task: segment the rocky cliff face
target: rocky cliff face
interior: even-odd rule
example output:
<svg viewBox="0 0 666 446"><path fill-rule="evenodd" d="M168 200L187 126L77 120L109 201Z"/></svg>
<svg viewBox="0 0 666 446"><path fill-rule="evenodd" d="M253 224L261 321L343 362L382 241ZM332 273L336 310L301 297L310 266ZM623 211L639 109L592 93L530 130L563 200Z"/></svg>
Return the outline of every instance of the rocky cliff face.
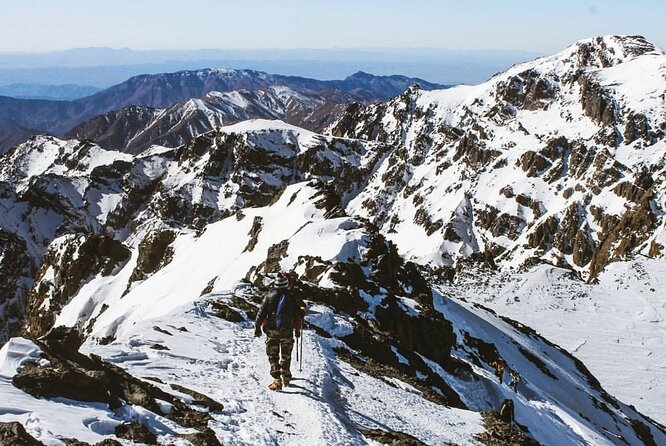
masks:
<svg viewBox="0 0 666 446"><path fill-rule="evenodd" d="M581 41L557 55L518 65L478 86L431 92L411 89L388 103L350 108L330 130L335 136L380 141L394 147L364 190L349 208L375 222L400 246L401 233L418 232L421 248L405 246L401 252L416 260L452 267L458 258L477 252L489 252L500 267L514 267L544 261L571 268L591 281L609 263L637 253L653 256L661 255L662 214L664 206L664 152L666 129L666 85L664 79L666 55L642 38L612 36Z"/></svg>

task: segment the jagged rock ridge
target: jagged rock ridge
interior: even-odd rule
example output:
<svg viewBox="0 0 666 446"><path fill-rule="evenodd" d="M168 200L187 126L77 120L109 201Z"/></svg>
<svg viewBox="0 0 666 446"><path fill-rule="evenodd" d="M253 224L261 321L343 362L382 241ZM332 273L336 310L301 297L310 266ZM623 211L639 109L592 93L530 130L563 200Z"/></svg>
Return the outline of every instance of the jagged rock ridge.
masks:
<svg viewBox="0 0 666 446"><path fill-rule="evenodd" d="M453 266L459 258L480 252L491 256L500 267L512 268L543 261L577 270L583 277L592 280L607 264L637 253L659 257L663 250L663 228L666 116L666 55L640 37L608 36L582 41L555 55L512 67L483 84L427 93L414 88L386 103L364 107L352 106L330 130L333 135L382 142L394 147L364 190L350 206L350 211L371 219L402 248L402 254L424 263ZM400 244L401 234L416 233L418 243Z"/></svg>

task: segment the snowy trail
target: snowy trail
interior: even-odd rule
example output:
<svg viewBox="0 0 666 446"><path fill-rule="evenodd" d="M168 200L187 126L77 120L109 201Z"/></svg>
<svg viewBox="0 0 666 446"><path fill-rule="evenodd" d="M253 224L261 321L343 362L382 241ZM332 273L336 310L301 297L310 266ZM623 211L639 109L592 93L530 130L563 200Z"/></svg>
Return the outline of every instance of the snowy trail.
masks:
<svg viewBox="0 0 666 446"><path fill-rule="evenodd" d="M178 311L159 319L147 321L136 327L132 336L106 346L88 345L84 348L126 369L135 376L158 379L166 384L156 384L171 393L170 384L177 384L202 393L224 404L225 410L212 414L215 421L210 426L224 445L350 445L375 444L360 433L359 426L404 431L431 444L439 444L445 440L464 445L478 445L471 436L484 430L478 413L448 408L423 400L420 393L405 383L374 378L360 373L347 364L339 361L333 351L337 341L320 337L307 329L304 333L304 356L302 373L298 369L295 350L292 356L293 384L279 392L269 391L267 386L272 381L265 349L265 335L258 339L254 337L251 323L231 323L208 314L195 303L195 308L184 313ZM150 348L155 344L166 346L170 350L157 350ZM168 332L173 336L156 331L155 327Z"/></svg>

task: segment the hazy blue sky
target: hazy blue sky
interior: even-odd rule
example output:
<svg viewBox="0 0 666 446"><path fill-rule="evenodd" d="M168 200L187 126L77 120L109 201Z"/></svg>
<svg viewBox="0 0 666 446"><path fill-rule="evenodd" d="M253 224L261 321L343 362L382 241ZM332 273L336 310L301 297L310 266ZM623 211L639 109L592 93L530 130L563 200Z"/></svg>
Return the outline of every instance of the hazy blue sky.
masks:
<svg viewBox="0 0 666 446"><path fill-rule="evenodd" d="M460 49L496 49L527 50L548 53L556 51L581 38L603 34L641 34L662 48L666 48L666 0L560 0L556 1L520 0L157 0L0 0L0 52L19 51L42 51L93 46L128 47L140 49L248 48L433 47Z"/></svg>

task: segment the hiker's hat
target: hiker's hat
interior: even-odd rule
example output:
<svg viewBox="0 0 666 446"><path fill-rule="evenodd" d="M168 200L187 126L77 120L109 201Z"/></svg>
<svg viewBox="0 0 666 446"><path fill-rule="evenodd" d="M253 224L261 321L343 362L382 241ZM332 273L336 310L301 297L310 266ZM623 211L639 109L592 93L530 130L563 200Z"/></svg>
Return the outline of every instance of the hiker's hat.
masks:
<svg viewBox="0 0 666 446"><path fill-rule="evenodd" d="M288 279L282 274L279 274L275 280L274 282L274 286L278 288L284 288L288 287L289 283Z"/></svg>

